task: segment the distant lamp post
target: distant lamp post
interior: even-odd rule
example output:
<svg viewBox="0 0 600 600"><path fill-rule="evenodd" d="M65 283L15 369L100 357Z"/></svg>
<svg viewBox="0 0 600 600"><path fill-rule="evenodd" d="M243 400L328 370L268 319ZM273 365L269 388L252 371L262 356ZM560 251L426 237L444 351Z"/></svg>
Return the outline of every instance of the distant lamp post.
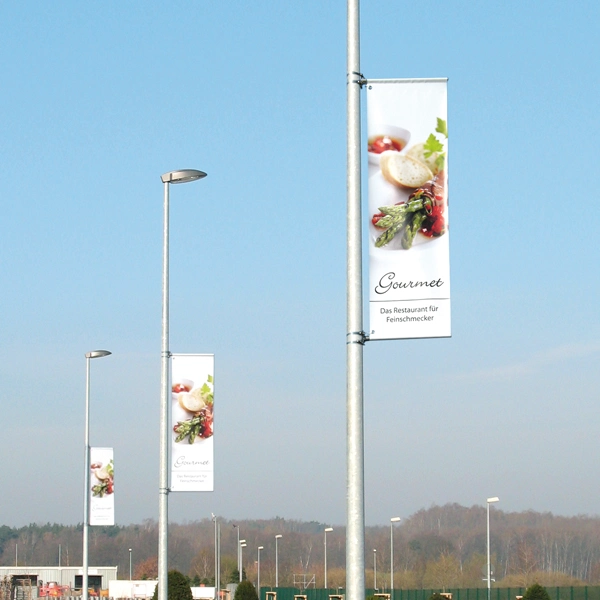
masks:
<svg viewBox="0 0 600 600"><path fill-rule="evenodd" d="M374 590L377 591L377 550L373 548L374 558Z"/></svg>
<svg viewBox="0 0 600 600"><path fill-rule="evenodd" d="M490 504L495 503L499 501L499 497L492 497L487 499L487 564L487 600L491 600L491 565L490 542Z"/></svg>
<svg viewBox="0 0 600 600"><path fill-rule="evenodd" d="M109 356L112 352L104 350L95 350L85 354L86 362L86 387L85 410L85 430L84 485L84 511L83 534L83 549L82 600L88 600L89 596L88 583L89 555L89 504L90 482L90 454L89 431L90 389L90 363L91 359Z"/></svg>
<svg viewBox="0 0 600 600"><path fill-rule="evenodd" d="M163 230L162 295L161 369L160 420L159 429L160 433L159 446L159 504L158 527L158 600L167 600L168 594L168 504L169 484L168 480L169 434L169 406L171 395L169 387L169 361L170 357L169 344L169 191L170 185L190 182L206 177L206 173L192 169L186 169L166 173L160 176L164 186L163 217Z"/></svg>
<svg viewBox="0 0 600 600"><path fill-rule="evenodd" d="M393 529L394 523L398 522L402 519L399 517L394 517L390 519L390 580L391 600L394 600L393 595L394 597L394 554L393 550L394 546Z"/></svg>
<svg viewBox="0 0 600 600"><path fill-rule="evenodd" d="M242 582L243 566L243 548L247 547L246 540L240 540L239 550L240 558L239 580L239 582Z"/></svg>
<svg viewBox="0 0 600 600"><path fill-rule="evenodd" d="M327 533L333 531L333 527L329 527L324 529L324 588L326 589L328 588L327 573Z"/></svg>
<svg viewBox="0 0 600 600"><path fill-rule="evenodd" d="M218 522L218 517L211 512L212 519L214 523L214 549L215 571L215 598L218 598L220 583L219 555Z"/></svg>
<svg viewBox="0 0 600 600"><path fill-rule="evenodd" d="M275 587L279 587L278 572L278 540L282 538L282 534L278 534L276 535L275 536L275 572L276 578L275 583Z"/></svg>
<svg viewBox="0 0 600 600"><path fill-rule="evenodd" d="M132 550L133 549L129 548L129 580L132 581Z"/></svg>
<svg viewBox="0 0 600 600"><path fill-rule="evenodd" d="M237 547L236 545L237 551L237 564L238 572L241 578L240 561L239 547L240 543L240 532L239 525L233 523L233 527L237 529Z"/></svg>
<svg viewBox="0 0 600 600"><path fill-rule="evenodd" d="M261 546L258 546L257 551L257 589L259 600L260 600L261 596L260 591L260 557L261 551L265 547Z"/></svg>

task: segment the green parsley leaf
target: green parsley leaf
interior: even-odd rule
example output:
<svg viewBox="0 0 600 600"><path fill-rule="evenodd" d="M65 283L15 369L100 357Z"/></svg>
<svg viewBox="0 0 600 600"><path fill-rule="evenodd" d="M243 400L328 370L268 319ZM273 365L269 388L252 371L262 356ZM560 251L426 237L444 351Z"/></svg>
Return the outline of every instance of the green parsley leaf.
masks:
<svg viewBox="0 0 600 600"><path fill-rule="evenodd" d="M447 125L446 121L438 117L437 119L437 123L436 132L438 132L445 136L447 139L448 137L447 129Z"/></svg>
<svg viewBox="0 0 600 600"><path fill-rule="evenodd" d="M424 155L427 159L434 153L443 151L443 144L439 142L439 140L431 133L428 138L423 147L424 151Z"/></svg>

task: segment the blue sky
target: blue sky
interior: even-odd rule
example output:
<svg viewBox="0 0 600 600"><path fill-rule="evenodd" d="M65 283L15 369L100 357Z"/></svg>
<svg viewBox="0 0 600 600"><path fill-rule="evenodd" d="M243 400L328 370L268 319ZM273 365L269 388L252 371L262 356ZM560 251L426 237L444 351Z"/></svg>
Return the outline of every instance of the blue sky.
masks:
<svg viewBox="0 0 600 600"><path fill-rule="evenodd" d="M124 524L157 517L162 205L162 172L197 167L210 175L199 183L174 187L171 196L171 351L216 353L216 492L170 496L170 519L181 522L219 514L226 518L292 518L345 523L345 402L346 8L344 2L142 2L81 4L66 0L60 3L26 2L0 5L3 26L0 156L2 163L0 386L3 434L0 438L0 522L13 526L34 522L76 523L82 520L85 352L100 347L114 354L92 364L91 444L115 447L117 521ZM379 524L435 503L483 504L488 496L499 495L498 509L551 511L560 514L600 513L597 455L600 331L598 315L597 167L598 24L600 9L594 2L408 3L362 1L361 12L361 70L367 78L449 77L451 252L453 335L452 339L374 342L365 347L365 468L367 524Z"/></svg>

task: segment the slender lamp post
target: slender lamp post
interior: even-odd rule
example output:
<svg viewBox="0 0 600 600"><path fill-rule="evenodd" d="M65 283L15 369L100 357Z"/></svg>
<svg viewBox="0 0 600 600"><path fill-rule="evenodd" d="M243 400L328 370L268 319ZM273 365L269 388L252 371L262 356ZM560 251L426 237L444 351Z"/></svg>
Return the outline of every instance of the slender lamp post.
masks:
<svg viewBox="0 0 600 600"><path fill-rule="evenodd" d="M85 354L86 362L86 388L85 411L85 431L84 480L84 512L83 535L83 551L82 600L88 600L89 594L88 590L89 544L89 515L90 459L89 428L90 392L90 363L91 359L104 357L110 355L111 351L101 350L95 350Z"/></svg>
<svg viewBox="0 0 600 600"><path fill-rule="evenodd" d="M326 590L328 586L327 577L327 533L333 531L333 527L329 527L324 529L324 587Z"/></svg>
<svg viewBox="0 0 600 600"><path fill-rule="evenodd" d="M240 556L240 563L239 578L239 582L242 582L243 576L242 578L243 568L243 550L247 545L246 540L240 540L239 552Z"/></svg>
<svg viewBox="0 0 600 600"><path fill-rule="evenodd" d="M374 590L377 591L377 550L373 548L374 558Z"/></svg>
<svg viewBox="0 0 600 600"><path fill-rule="evenodd" d="M158 543L158 600L167 600L167 578L168 528L168 484L169 414L168 408L169 388L169 359L170 355L169 346L169 188L171 184L186 183L205 177L206 173L196 170L188 169L165 173L161 177L164 187L163 220L163 254L162 277L162 325L161 348L161 382L160 427L159 475L159 520Z"/></svg>
<svg viewBox="0 0 600 600"><path fill-rule="evenodd" d="M240 565L239 552L240 538L240 534L239 525L233 523L233 527L237 529L237 547L236 545L237 551L237 563L238 573L240 573Z"/></svg>
<svg viewBox="0 0 600 600"><path fill-rule="evenodd" d="M282 538L282 534L279 534L275 535L275 569L276 567L275 574L276 574L275 587L279 587L278 574L278 540Z"/></svg>
<svg viewBox="0 0 600 600"><path fill-rule="evenodd" d="M258 546L257 551L258 558L257 565L257 589L259 600L260 600L261 596L260 591L260 554L264 547L262 546Z"/></svg>
<svg viewBox="0 0 600 600"><path fill-rule="evenodd" d="M133 549L129 548L129 580L132 581L132 550Z"/></svg>
<svg viewBox="0 0 600 600"><path fill-rule="evenodd" d="M398 522L402 519L399 517L394 517L390 519L390 580L391 600L394 600L393 595L394 597L394 555L393 548L394 544L393 535L393 527L394 523Z"/></svg>
<svg viewBox="0 0 600 600"><path fill-rule="evenodd" d="M242 580L242 571L243 567L242 560L242 552L241 548L246 545L246 540L244 539L240 539L242 540L238 540L238 566L239 582L243 581Z"/></svg>
<svg viewBox="0 0 600 600"><path fill-rule="evenodd" d="M221 569L221 524L219 523L217 527L218 554L217 577L218 575L217 586L218 584L217 594L217 598L220 599L221 597L220 587L221 583L220 575Z"/></svg>
<svg viewBox="0 0 600 600"><path fill-rule="evenodd" d="M218 532L218 520L217 516L211 513L212 519L214 523L214 549L215 571L215 598L218 598L219 586L220 586L219 577L219 555Z"/></svg>
<svg viewBox="0 0 600 600"><path fill-rule="evenodd" d="M360 64L360 37L359 0L347 0L347 166L347 215L346 219L347 233L346 273L347 283L346 306L346 445L347 465L346 600L362 600L365 592L365 557L364 462L363 347L367 337L363 331L362 247L361 166L360 87L359 82L362 78Z"/></svg>
<svg viewBox="0 0 600 600"><path fill-rule="evenodd" d="M491 571L490 548L490 504L495 503L499 501L499 497L492 497L487 499L487 600L490 600L491 596Z"/></svg>

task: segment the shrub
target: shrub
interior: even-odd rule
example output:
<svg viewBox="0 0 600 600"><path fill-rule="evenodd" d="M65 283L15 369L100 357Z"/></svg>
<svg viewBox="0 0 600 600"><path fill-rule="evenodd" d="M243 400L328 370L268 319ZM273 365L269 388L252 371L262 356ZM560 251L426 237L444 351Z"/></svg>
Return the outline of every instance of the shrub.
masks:
<svg viewBox="0 0 600 600"><path fill-rule="evenodd" d="M523 600L550 600L550 596L544 587L537 583L536 583L527 588L523 596Z"/></svg>
<svg viewBox="0 0 600 600"><path fill-rule="evenodd" d="M259 600L257 592L253 584L249 580L244 580L238 584L234 596L234 600Z"/></svg>
<svg viewBox="0 0 600 600"><path fill-rule="evenodd" d="M167 586L168 590L168 600L193 600L191 589L187 577L177 570L172 570L168 572ZM158 600L158 586L157 584L153 595L152 600Z"/></svg>

